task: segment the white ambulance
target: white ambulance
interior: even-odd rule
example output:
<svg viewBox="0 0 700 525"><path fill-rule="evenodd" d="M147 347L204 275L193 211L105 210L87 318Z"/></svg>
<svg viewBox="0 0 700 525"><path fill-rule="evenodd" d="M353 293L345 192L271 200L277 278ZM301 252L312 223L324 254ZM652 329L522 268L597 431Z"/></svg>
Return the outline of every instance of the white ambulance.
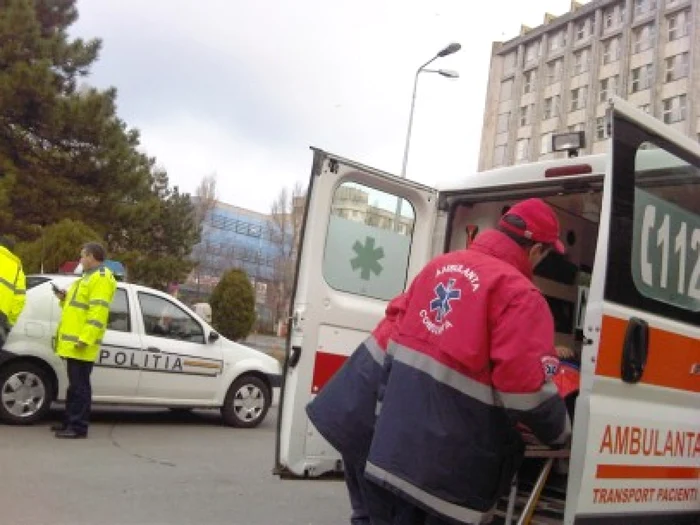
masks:
<svg viewBox="0 0 700 525"><path fill-rule="evenodd" d="M540 500L532 523L599 524L700 524L700 145L620 99L612 99L607 113L610 151L606 154L557 159L470 175L436 190L315 149L284 370L276 456L276 473L283 477L319 477L343 471L339 455L317 432L305 415L305 406L378 322L388 301L402 291L430 257L466 247L477 231L493 226L506 207L527 197L542 197L558 212L568 255L544 261L534 278L550 304L555 320L557 343L568 345L580 355L581 379L568 472L553 469L541 494L533 479L520 484L517 508L499 511L501 523L508 522L536 491Z"/></svg>

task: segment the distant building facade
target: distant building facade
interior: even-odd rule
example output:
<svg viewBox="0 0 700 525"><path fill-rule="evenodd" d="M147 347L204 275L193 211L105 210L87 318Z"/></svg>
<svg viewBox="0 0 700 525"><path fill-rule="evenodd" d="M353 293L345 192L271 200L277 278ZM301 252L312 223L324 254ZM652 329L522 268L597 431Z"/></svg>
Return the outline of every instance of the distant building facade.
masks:
<svg viewBox="0 0 700 525"><path fill-rule="evenodd" d="M569 131L585 131L587 146L581 153L596 153L604 150L606 134L604 119L607 100L615 94L697 140L700 130L700 0L594 0L584 5L573 1L570 13L557 17L546 14L544 24L536 28L523 27L520 36L504 43L494 43L492 54L483 124L479 163L479 171L483 170L567 155L551 151L552 134Z"/></svg>

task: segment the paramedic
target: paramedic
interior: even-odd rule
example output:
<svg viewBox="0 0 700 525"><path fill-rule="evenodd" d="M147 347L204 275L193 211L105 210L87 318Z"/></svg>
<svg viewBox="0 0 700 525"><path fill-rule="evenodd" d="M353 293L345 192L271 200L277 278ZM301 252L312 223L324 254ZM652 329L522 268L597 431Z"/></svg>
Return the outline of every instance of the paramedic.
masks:
<svg viewBox="0 0 700 525"><path fill-rule="evenodd" d="M16 322L25 305L26 297L26 288L25 277L21 261L12 251L14 244L10 239L0 236L0 347L3 345L12 327Z"/></svg>
<svg viewBox="0 0 700 525"><path fill-rule="evenodd" d="M551 250L564 253L555 212L540 199L529 199L512 206L499 221L496 229L479 234L469 248L435 257L412 282L401 321L394 328L387 351L391 355L378 399L380 405L364 476L381 487L399 495L402 505L427 512L424 524L473 524L490 522L497 500L505 492L522 459L524 444L513 423L519 422L529 427L540 441L553 445L565 444L571 431L565 405L551 379L558 371L552 315L545 299L532 282L533 269ZM398 522L374 520L373 524Z"/></svg>
<svg viewBox="0 0 700 525"><path fill-rule="evenodd" d="M80 261L84 272L80 279L75 280L68 290L58 290L54 292L59 299L62 313L56 340L56 351L59 356L65 358L69 383L66 397L64 423L50 427L57 438L72 439L87 437L92 395L90 377L108 322L110 306L117 287L116 281L111 271L104 265L105 251L99 243L89 242L82 247Z"/></svg>
<svg viewBox="0 0 700 525"><path fill-rule="evenodd" d="M565 408L546 379L556 371L552 318L546 303L531 281L533 267L552 249L563 252L556 215L542 201L533 199L516 205L502 218L497 231L484 232L469 249L437 257L413 282L409 290L389 307L395 311L391 334L400 344L389 343L391 353L401 361L393 367L391 355L382 361L385 371L378 374L367 350L351 357L308 408L308 414L320 433L347 458L349 450L358 463L367 456L366 443L371 437L375 411L381 409L380 434L375 440L369 478L436 514L452 515L451 508L463 508L470 519L487 521L489 511L519 464L522 445L509 417L528 423L542 441L563 441L567 434ZM385 490L362 479L350 500L364 502L374 524L416 522L422 510L398 499L393 505ZM425 495L434 487L415 482L415 490L388 471L384 464L385 447L395 448L396 458L408 474L435 476L448 487L438 487L436 498ZM386 428L386 421L403 415L407 416L399 435ZM408 405L397 399L396 377L406 384ZM390 404L388 414L371 399L374 394ZM377 385L373 382L390 371L388 384ZM495 404L500 398L509 409L508 416ZM439 504L444 494L456 503ZM457 449L455 466L451 458L452 448ZM464 457L476 445L479 453ZM497 481L487 477L502 472ZM470 481L469 472L480 472ZM385 503L377 509L374 504L380 500Z"/></svg>

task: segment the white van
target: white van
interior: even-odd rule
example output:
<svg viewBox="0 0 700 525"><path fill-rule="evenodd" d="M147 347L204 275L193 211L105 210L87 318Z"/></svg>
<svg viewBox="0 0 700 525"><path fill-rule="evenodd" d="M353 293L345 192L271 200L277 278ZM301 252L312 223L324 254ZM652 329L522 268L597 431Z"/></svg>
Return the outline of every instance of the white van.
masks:
<svg viewBox="0 0 700 525"><path fill-rule="evenodd" d="M554 257L540 265L535 280L550 304L555 319L557 343L574 347L580 357L581 377L568 475L553 471L537 508L538 523L593 524L700 524L700 145L618 98L608 105L609 154L546 161L474 174L433 189L315 149L296 283L286 364L284 368L275 471L283 477L318 477L343 471L338 453L321 437L306 416L304 408L381 318L387 301L402 291L427 261L437 254L465 248L475 231L493 226L506 207L527 197L542 197L558 212L567 249L566 257ZM521 484L521 496L532 495L531 485ZM502 524L506 509L498 510Z"/></svg>

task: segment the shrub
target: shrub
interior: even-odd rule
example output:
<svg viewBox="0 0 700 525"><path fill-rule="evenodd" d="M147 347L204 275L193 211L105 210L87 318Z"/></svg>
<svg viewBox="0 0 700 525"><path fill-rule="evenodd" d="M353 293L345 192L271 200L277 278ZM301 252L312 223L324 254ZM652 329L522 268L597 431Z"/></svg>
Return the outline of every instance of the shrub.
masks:
<svg viewBox="0 0 700 525"><path fill-rule="evenodd" d="M226 271L213 291L209 301L212 309L212 324L222 335L235 341L245 338L249 333L255 321L255 294L247 274L242 270L236 269Z"/></svg>

